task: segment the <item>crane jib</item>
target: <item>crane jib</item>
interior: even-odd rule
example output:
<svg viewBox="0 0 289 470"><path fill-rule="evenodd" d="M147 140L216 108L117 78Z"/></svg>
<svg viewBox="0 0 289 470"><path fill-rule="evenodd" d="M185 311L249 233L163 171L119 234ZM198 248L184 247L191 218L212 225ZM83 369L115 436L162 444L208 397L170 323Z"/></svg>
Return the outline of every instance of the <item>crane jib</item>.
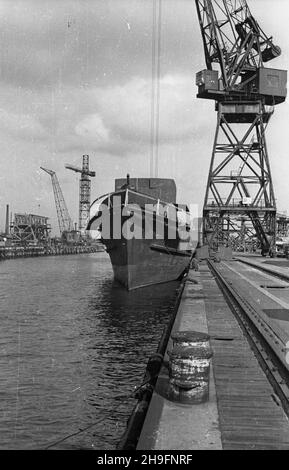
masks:
<svg viewBox="0 0 289 470"><path fill-rule="evenodd" d="M198 74L199 97L221 101L229 94L244 99L262 99L266 105L272 105L282 103L286 97L287 71L274 69L274 77L272 81L271 69L265 69L264 64L281 55L281 48L273 43L272 37L267 36L251 13L246 1L242 0L233 1L227 0L195 0L203 42L207 70L202 75Z"/></svg>

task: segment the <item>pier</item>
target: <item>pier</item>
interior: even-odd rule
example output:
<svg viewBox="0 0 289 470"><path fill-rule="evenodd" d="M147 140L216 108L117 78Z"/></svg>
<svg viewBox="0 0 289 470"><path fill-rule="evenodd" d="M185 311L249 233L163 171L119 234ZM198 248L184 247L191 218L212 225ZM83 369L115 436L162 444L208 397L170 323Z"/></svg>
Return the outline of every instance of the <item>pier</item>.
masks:
<svg viewBox="0 0 289 470"><path fill-rule="evenodd" d="M67 255L76 254L93 253L101 251L105 251L104 250L101 244L96 245L86 246L70 246L66 245L54 246L49 247L47 246L42 247L38 246L32 247L22 247L16 246L0 247L0 260L11 259L24 258L29 257L50 256Z"/></svg>
<svg viewBox="0 0 289 470"><path fill-rule="evenodd" d="M256 256L237 256L230 260L217 262L213 260L201 261L198 271L190 270L186 279L162 365L143 424L136 448L138 450L174 450L235 449L241 450L258 449L289 449L289 383L287 346L289 339L289 264L287 260L270 259ZM172 348L172 335L180 331L196 331L209 334L212 353L209 382L209 397L206 402L188 404L173 399L168 392L170 388L169 370L170 352ZM123 442L123 449L129 441Z"/></svg>

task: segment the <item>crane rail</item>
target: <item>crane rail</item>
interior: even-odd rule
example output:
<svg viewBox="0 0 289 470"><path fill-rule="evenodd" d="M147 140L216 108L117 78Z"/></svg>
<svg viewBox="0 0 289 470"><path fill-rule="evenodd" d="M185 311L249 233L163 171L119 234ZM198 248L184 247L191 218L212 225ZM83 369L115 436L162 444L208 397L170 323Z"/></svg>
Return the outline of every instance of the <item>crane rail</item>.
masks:
<svg viewBox="0 0 289 470"><path fill-rule="evenodd" d="M254 268L267 274L269 274L281 280L289 283L289 273L287 274L279 272L274 271L267 267L261 266L254 263L249 262L251 261L240 259L242 258L236 258L238 261L244 264Z"/></svg>
<svg viewBox="0 0 289 470"><path fill-rule="evenodd" d="M214 262L208 260L208 264L211 271L214 275L219 286L225 297L230 308L237 319L258 359L260 364L273 388L275 395L275 399L278 404L282 404L284 410L289 418L289 365L286 361L286 347L281 339L265 320L263 315L254 307L239 293L237 288L230 282L226 280Z"/></svg>

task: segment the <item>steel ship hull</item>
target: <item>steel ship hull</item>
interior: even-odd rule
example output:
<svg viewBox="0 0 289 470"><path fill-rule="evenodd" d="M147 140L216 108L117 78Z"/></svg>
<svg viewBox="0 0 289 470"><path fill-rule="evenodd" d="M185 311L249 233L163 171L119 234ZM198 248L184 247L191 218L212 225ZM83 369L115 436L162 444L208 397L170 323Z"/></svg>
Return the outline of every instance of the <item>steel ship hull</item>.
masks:
<svg viewBox="0 0 289 470"><path fill-rule="evenodd" d="M134 240L105 241L105 245L110 257L115 279L129 290L150 285L164 283L176 280L182 277L188 266L190 259L190 254L181 254L171 253L160 248L164 245L159 244L160 240Z"/></svg>
<svg viewBox="0 0 289 470"><path fill-rule="evenodd" d="M134 189L126 187L109 194L101 203L109 207L109 215L111 223L110 232L110 237L101 232L101 241L105 246L110 258L114 274L114 279L122 285L128 290L134 289L156 284L165 283L177 280L182 277L189 265L191 257L191 251L183 248L188 247L188 243L184 243L177 239L168 239L167 232L160 235L156 221L159 216L155 216L152 233L152 237L145 237L143 231L143 222L146 216L145 204L159 204L160 200L155 198L155 194L151 195L142 193ZM134 214L134 223L140 230L143 236L139 238L126 239L121 231L121 237L115 237L114 228L117 224L116 203L112 202L118 197L121 201L121 206L130 208L136 203L142 210L141 214ZM88 227L89 230L93 230L97 222L98 214L98 209L92 215ZM174 194L170 199L170 191L165 186L165 194L169 200L168 204L172 204L170 200L174 198ZM128 217L122 215L119 224L122 228ZM171 226L172 222L167 217L166 222L166 227ZM167 203L162 202L163 205Z"/></svg>

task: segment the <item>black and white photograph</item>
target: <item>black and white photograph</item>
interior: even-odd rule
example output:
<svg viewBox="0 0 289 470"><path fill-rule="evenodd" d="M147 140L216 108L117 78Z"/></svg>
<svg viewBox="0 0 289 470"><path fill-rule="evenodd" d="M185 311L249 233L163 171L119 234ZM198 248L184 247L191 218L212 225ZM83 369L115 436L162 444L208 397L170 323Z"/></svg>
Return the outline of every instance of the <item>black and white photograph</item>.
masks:
<svg viewBox="0 0 289 470"><path fill-rule="evenodd" d="M0 451L47 451L48 458L63 450L72 459L84 452L94 465L127 468L142 465L196 465L196 451L264 451L289 450L289 114L287 91L289 60L289 1L283 0L0 0Z"/></svg>

